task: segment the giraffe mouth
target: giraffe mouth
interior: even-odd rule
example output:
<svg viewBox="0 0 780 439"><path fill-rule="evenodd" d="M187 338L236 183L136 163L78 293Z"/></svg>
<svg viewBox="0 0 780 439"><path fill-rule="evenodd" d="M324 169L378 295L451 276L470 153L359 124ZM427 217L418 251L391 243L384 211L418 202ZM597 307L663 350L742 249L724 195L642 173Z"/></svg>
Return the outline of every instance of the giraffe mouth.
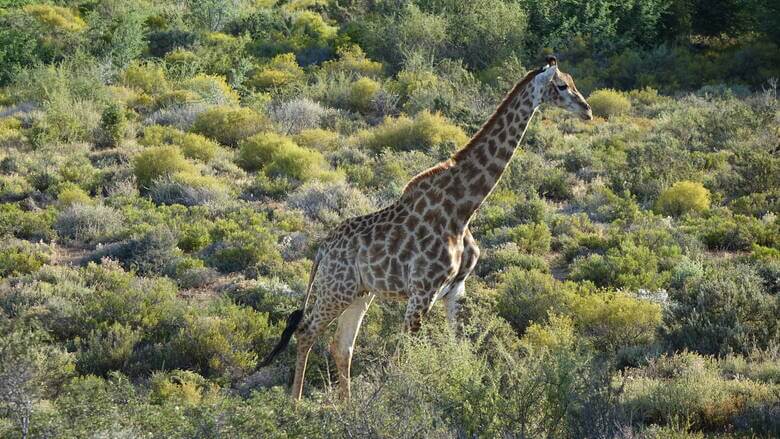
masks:
<svg viewBox="0 0 780 439"><path fill-rule="evenodd" d="M594 118L591 110L586 111L588 112L582 113L581 117L583 120L590 121Z"/></svg>

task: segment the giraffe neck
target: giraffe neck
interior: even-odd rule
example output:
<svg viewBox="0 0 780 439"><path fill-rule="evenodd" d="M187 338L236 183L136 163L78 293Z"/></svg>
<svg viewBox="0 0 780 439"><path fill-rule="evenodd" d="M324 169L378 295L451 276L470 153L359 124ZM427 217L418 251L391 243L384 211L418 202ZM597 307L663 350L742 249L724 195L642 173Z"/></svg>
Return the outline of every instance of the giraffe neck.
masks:
<svg viewBox="0 0 780 439"><path fill-rule="evenodd" d="M534 82L535 71L515 86L495 112L468 144L453 157L453 163L447 171L452 177L451 183L443 190L455 204L453 211L455 218L463 227L467 226L473 214L494 189L524 135L525 131L541 100L541 94Z"/></svg>

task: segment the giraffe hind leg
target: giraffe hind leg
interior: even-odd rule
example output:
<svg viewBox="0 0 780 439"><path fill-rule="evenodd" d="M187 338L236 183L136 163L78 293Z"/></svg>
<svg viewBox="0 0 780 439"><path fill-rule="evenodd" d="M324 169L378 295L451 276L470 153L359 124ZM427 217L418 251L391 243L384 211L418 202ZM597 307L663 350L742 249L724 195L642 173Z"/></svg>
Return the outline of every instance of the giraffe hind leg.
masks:
<svg viewBox="0 0 780 439"><path fill-rule="evenodd" d="M356 298L353 302L341 315L338 320L338 327L333 341L330 345L330 350L338 369L339 375L338 381L339 385L339 397L343 400L348 400L350 397L350 376L351 362L355 340L363 319L375 295L370 293L366 295Z"/></svg>
<svg viewBox="0 0 780 439"><path fill-rule="evenodd" d="M300 400L302 396L304 380L308 357L312 347L316 340L325 330L330 323L342 313L350 303L339 299L331 295L327 295L329 300L327 305L323 305L323 296L318 296L310 314L299 327L296 332L297 348L296 366L291 395L293 399Z"/></svg>

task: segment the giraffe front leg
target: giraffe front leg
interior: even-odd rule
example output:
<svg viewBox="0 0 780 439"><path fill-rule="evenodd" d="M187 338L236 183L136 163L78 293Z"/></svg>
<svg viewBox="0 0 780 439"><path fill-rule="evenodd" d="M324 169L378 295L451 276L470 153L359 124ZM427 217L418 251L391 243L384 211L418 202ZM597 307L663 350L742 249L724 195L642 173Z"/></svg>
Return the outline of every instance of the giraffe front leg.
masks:
<svg viewBox="0 0 780 439"><path fill-rule="evenodd" d="M414 334L420 329L422 318L429 312L435 296L435 291L430 291L425 289L421 289L412 294L408 301L405 315L404 328L405 331Z"/></svg>
<svg viewBox="0 0 780 439"><path fill-rule="evenodd" d="M460 323L458 317L462 304L462 299L465 294L465 281L473 271L480 256L480 251L473 237L467 228L464 238L464 248L458 273L453 281L452 285L444 298L445 302L445 309L448 322L455 332L458 333L460 329Z"/></svg>
<svg viewBox="0 0 780 439"><path fill-rule="evenodd" d="M375 295L371 293L357 298L341 315L338 320L338 326L335 337L330 345L330 351L338 368L339 376L339 397L343 400L350 400L350 376L351 362L355 340L363 319Z"/></svg>

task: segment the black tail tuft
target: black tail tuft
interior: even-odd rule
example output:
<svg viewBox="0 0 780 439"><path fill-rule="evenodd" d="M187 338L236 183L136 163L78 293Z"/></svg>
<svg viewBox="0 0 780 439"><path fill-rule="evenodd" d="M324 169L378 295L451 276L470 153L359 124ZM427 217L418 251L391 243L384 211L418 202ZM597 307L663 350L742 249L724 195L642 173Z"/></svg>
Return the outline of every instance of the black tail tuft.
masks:
<svg viewBox="0 0 780 439"><path fill-rule="evenodd" d="M286 348L295 331L302 320L304 313L304 309L299 309L290 314L287 320L287 324L282 333L280 340L274 348L259 365L259 367L264 367L269 365L276 356Z"/></svg>

